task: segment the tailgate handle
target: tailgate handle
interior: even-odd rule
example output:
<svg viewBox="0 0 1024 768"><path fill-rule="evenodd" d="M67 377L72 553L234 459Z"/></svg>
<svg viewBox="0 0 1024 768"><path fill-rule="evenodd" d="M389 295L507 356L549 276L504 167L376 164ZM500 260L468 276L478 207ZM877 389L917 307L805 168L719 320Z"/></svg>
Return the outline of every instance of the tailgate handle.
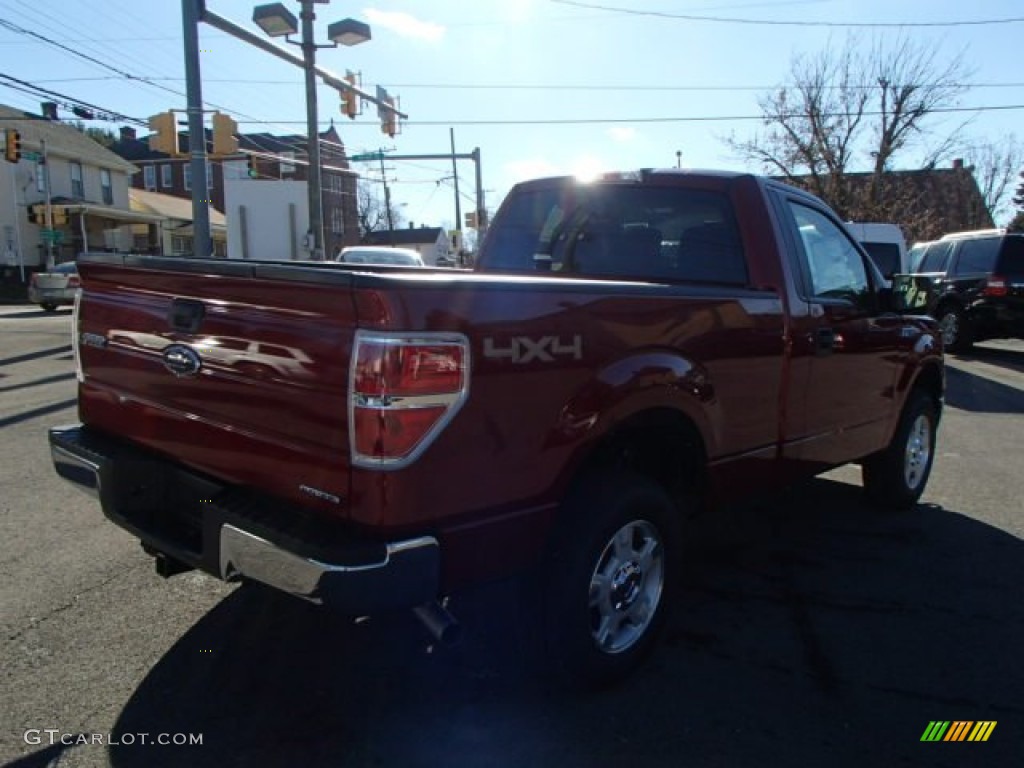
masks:
<svg viewBox="0 0 1024 768"><path fill-rule="evenodd" d="M173 330L190 333L196 333L199 329L205 316L205 305L198 301L182 299L174 299L168 317L168 322Z"/></svg>

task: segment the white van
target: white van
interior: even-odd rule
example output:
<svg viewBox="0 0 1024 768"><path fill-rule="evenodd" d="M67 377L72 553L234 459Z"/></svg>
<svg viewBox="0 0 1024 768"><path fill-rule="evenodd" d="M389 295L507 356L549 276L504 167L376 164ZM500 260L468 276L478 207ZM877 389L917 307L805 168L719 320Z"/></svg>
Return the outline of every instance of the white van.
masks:
<svg viewBox="0 0 1024 768"><path fill-rule="evenodd" d="M886 223L869 223L847 222L846 227L853 236L865 249L883 275L888 279L897 273L907 273L909 269L908 252L903 234L898 225Z"/></svg>

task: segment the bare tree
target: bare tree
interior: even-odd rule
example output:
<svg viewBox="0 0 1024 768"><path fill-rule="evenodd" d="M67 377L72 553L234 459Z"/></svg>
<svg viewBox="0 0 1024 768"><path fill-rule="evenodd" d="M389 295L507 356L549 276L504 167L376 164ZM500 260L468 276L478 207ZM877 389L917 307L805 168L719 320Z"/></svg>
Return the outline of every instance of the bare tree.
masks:
<svg viewBox="0 0 1024 768"><path fill-rule="evenodd" d="M378 191L378 186L370 182L361 182L357 189L357 205L359 228L362 238L372 232L388 230L388 211L382 196ZM401 217L398 209L392 201L391 210L391 219L395 228L399 227L401 223Z"/></svg>
<svg viewBox="0 0 1024 768"><path fill-rule="evenodd" d="M760 164L766 171L803 186L829 202L841 216L849 218L867 208L877 208L885 191L885 174L905 152L924 140L927 120L942 109L954 105L966 88L967 72L960 55L943 65L937 61L937 50L918 46L903 37L889 48L878 42L866 47L855 34L838 50L830 45L816 56L796 56L791 66L791 82L759 100L766 126L765 133L748 140L728 139L727 144L743 158ZM950 149L953 135L924 150L933 163ZM870 184L853 181L849 175L870 168Z"/></svg>
<svg viewBox="0 0 1024 768"><path fill-rule="evenodd" d="M986 208L994 219L1003 218L1003 213L1008 217L1010 213L1007 209L1007 198L1011 190L1016 171L1024 162L1024 152L1014 135L1010 135L998 142L980 142L964 151L965 159L973 168Z"/></svg>

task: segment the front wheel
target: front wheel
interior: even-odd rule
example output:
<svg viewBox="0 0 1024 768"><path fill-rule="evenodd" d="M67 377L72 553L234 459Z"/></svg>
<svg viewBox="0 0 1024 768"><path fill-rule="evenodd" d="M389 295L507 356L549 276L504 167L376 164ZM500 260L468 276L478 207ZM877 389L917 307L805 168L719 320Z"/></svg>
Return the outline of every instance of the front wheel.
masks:
<svg viewBox="0 0 1024 768"><path fill-rule="evenodd" d="M678 511L662 488L651 481L631 473L620 473L595 480L568 500L541 571L538 600L542 613L540 625L545 664L557 679L570 685L599 686L616 682L634 669L650 653L664 624L678 566Z"/></svg>
<svg viewBox="0 0 1024 768"><path fill-rule="evenodd" d="M57 311L57 305L52 303L41 303L40 306L44 311L52 313Z"/></svg>
<svg viewBox="0 0 1024 768"><path fill-rule="evenodd" d="M920 390L915 390L910 395L891 443L888 447L864 462L862 474L864 488L869 498L876 504L886 508L899 510L908 509L918 501L926 486L933 462L936 443L938 415L936 403L931 396Z"/></svg>

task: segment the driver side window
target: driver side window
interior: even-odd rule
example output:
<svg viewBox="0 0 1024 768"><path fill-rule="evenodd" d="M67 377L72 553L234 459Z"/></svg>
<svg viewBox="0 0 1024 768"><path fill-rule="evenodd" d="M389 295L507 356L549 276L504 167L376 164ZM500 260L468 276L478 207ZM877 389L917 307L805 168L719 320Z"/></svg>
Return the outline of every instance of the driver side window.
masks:
<svg viewBox="0 0 1024 768"><path fill-rule="evenodd" d="M822 213L812 208L790 201L789 206L800 235L812 294L816 298L834 298L847 299L856 303L868 295L870 287L867 271L860 253L841 229Z"/></svg>

